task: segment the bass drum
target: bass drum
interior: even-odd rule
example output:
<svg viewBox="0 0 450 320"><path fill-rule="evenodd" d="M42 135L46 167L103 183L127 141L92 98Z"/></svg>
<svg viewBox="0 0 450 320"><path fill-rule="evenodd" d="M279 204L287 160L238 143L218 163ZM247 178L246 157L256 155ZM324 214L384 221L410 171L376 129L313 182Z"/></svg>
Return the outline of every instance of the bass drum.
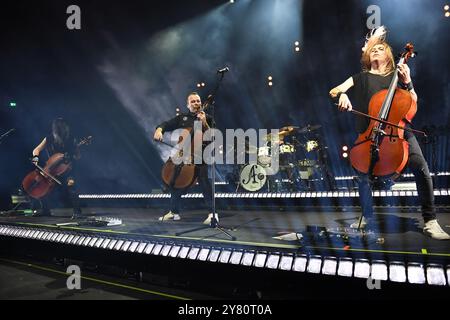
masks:
<svg viewBox="0 0 450 320"><path fill-rule="evenodd" d="M250 164L243 167L240 174L240 184L245 190L253 192L259 191L265 184L267 179L267 175L265 170L262 166L255 164Z"/></svg>

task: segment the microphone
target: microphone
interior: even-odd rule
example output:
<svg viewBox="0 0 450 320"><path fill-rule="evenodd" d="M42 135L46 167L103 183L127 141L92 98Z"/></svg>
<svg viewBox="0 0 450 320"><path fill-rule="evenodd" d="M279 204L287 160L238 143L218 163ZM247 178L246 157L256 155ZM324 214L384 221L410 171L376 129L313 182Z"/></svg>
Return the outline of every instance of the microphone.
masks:
<svg viewBox="0 0 450 320"><path fill-rule="evenodd" d="M229 67L225 67L216 71L218 72L216 73L225 73L229 71Z"/></svg>

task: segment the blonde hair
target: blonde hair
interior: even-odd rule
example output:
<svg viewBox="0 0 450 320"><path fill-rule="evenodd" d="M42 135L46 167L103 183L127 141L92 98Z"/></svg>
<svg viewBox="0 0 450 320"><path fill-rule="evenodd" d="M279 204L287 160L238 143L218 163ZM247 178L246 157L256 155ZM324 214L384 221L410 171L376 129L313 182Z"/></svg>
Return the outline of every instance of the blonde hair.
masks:
<svg viewBox="0 0 450 320"><path fill-rule="evenodd" d="M394 57L392 51L392 49L388 43L384 41L378 41L369 45L363 53L361 59L362 69L364 72L372 70L371 69L370 54L372 49L377 45L383 45L388 58L388 61L384 75L390 73L395 70L395 64Z"/></svg>

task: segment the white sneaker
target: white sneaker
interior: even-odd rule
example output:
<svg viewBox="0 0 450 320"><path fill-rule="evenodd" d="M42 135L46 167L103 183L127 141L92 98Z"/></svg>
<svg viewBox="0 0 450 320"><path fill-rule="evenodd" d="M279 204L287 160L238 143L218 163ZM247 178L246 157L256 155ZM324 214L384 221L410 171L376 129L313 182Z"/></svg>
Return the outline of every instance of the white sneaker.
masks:
<svg viewBox="0 0 450 320"><path fill-rule="evenodd" d="M180 220L181 218L179 214L175 214L170 211L168 213L160 217L159 216L159 221L165 221L172 220L177 221L175 220Z"/></svg>
<svg viewBox="0 0 450 320"><path fill-rule="evenodd" d="M360 218L355 222L350 225L350 228L355 229L359 229L357 228L363 229L367 226L368 222L368 218L367 220L364 216L360 216Z"/></svg>
<svg viewBox="0 0 450 320"><path fill-rule="evenodd" d="M423 229L424 234L425 234L436 240L449 240L450 238L449 234L446 233L441 227L436 219L434 219L425 223L425 225Z"/></svg>
<svg viewBox="0 0 450 320"><path fill-rule="evenodd" d="M207 225L211 224L211 220L213 216L213 215L214 214L210 213L207 218L203 221L203 224L207 224ZM216 212L215 217L216 221L219 222L219 217L217 213Z"/></svg>

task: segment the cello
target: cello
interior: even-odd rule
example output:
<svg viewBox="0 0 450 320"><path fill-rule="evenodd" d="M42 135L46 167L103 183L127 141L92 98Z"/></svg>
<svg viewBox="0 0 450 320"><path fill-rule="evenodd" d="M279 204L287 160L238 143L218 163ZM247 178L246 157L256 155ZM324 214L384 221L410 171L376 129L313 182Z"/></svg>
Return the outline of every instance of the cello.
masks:
<svg viewBox="0 0 450 320"><path fill-rule="evenodd" d="M396 69L388 89L381 90L372 96L369 105L369 115L353 110L353 113L366 116L371 119L368 127L365 132L361 133L358 137L350 151L350 161L352 165L358 172L372 176L383 177L394 177L399 175L406 165L408 160L408 151L409 147L408 143L404 138L404 130L421 132L404 127L408 124L411 124L412 120L416 113L417 109L417 104L412 98L409 92L403 89L397 88L398 76ZM410 57L414 57L414 47L410 42L405 46L405 50L401 55L399 63L407 63Z"/></svg>
<svg viewBox="0 0 450 320"><path fill-rule="evenodd" d="M72 169L72 163L64 153L55 153L47 160L46 164L43 168L37 164L34 164L37 168L31 172L23 179L22 186L24 191L33 198L38 200L43 198L51 192L56 185L62 185L61 181L58 178ZM76 146L77 148L83 145L89 145L92 141L92 136L88 136L80 141Z"/></svg>
<svg viewBox="0 0 450 320"><path fill-rule="evenodd" d="M193 158L202 153L202 138L203 134L202 130L195 130L189 127L190 128L183 128L182 132L178 140L178 142L175 146L162 141L159 142L177 149L177 161L174 161L171 156L165 163L162 168L161 175L164 184L167 188L180 190L189 188L191 186L197 181L197 177L196 166ZM212 95L210 95L197 113L197 114L206 110L212 101ZM184 151L188 151L188 154L184 154Z"/></svg>

